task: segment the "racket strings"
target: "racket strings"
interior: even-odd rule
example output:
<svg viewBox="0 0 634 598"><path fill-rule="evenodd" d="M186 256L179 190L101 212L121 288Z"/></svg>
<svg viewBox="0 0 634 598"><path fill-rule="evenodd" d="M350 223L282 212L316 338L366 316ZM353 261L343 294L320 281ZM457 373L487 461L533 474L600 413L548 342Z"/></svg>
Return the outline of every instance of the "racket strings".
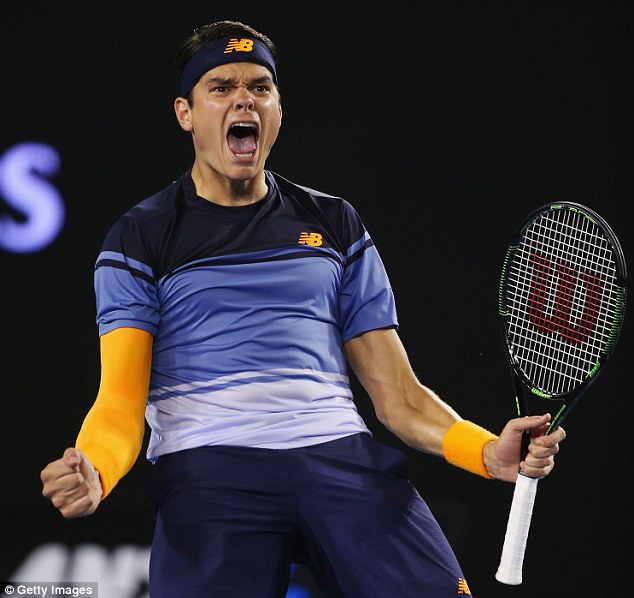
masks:
<svg viewBox="0 0 634 598"><path fill-rule="evenodd" d="M616 267L612 247L598 226L591 220L577 211L560 209L543 213L527 227L509 265L505 299L508 312L507 327L509 342L515 360L533 386L549 395L565 394L580 384L592 371L610 339L617 308L619 288L616 279Z"/></svg>

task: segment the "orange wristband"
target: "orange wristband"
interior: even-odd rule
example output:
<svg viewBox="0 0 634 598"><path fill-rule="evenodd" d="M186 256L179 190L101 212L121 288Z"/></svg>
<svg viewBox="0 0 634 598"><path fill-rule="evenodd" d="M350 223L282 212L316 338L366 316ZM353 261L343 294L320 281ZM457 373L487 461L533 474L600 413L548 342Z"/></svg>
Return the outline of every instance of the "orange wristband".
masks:
<svg viewBox="0 0 634 598"><path fill-rule="evenodd" d="M496 435L477 425L467 420L462 420L453 424L449 429L443 439L442 448L445 459L451 464L487 478L492 479L485 466L483 458L483 451L485 444L498 438Z"/></svg>

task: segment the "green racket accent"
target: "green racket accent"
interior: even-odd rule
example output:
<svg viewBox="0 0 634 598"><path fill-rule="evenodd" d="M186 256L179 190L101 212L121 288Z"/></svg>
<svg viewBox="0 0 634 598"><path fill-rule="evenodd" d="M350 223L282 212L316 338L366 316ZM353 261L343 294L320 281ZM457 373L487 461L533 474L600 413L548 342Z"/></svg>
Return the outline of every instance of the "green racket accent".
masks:
<svg viewBox="0 0 634 598"><path fill-rule="evenodd" d="M504 295L505 292L508 269L511 257L518 247L516 246L511 246L507 249L506 253L500 278L498 293L498 314L505 317L509 315Z"/></svg>

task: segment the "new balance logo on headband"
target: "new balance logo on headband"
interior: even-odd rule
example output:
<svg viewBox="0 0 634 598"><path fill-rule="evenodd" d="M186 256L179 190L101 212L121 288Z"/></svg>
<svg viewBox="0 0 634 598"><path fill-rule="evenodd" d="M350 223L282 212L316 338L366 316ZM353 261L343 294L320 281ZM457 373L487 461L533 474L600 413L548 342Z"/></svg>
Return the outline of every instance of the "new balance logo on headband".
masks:
<svg viewBox="0 0 634 598"><path fill-rule="evenodd" d="M235 52L252 52L254 43L253 39L243 38L239 39L235 38L231 38L228 43L224 51L224 54Z"/></svg>
<svg viewBox="0 0 634 598"><path fill-rule="evenodd" d="M216 40L204 46L194 53L185 66L181 75L179 90L180 96L187 97L202 75L215 67L229 63L240 62L252 62L266 67L271 73L275 84L277 84L277 77L275 63L275 59L267 45L258 39L230 37L227 36Z"/></svg>

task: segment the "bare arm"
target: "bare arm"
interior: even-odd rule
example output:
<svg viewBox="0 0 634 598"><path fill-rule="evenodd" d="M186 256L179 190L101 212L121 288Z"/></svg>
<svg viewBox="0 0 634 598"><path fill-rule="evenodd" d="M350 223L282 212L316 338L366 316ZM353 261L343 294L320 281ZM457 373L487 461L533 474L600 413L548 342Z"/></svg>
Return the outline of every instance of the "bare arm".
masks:
<svg viewBox="0 0 634 598"><path fill-rule="evenodd" d="M77 440L77 448L67 448L62 458L48 464L41 473L43 493L64 516L69 518L92 514L101 500L133 465L141 449L145 429L144 416L151 366L152 336L144 331L131 328L120 328L101 337L101 382L96 401L87 415Z"/></svg>
<svg viewBox="0 0 634 598"><path fill-rule="evenodd" d="M419 382L411 367L405 350L395 330L391 329L380 329L367 332L345 343L345 350L350 364L372 400L378 419L391 431L410 447L439 456L443 456L443 440L450 427L462 418L431 390ZM554 456L559 450L558 443L564 440L565 432L561 427L548 436L544 436L550 416L546 415L509 420L498 438L485 444L482 453L483 463L490 476L507 481L515 481L520 466L528 476L542 478L554 468ZM521 460L520 452L523 432L531 430L532 439L525 459Z"/></svg>
<svg viewBox="0 0 634 598"><path fill-rule="evenodd" d="M352 339L345 344L345 351L350 364L361 383L369 394L378 418L385 426L407 444L413 448L442 457L442 441L450 426L461 419L455 411L438 397L433 391L419 382L412 368L402 343L394 329L380 329L370 331Z"/></svg>

